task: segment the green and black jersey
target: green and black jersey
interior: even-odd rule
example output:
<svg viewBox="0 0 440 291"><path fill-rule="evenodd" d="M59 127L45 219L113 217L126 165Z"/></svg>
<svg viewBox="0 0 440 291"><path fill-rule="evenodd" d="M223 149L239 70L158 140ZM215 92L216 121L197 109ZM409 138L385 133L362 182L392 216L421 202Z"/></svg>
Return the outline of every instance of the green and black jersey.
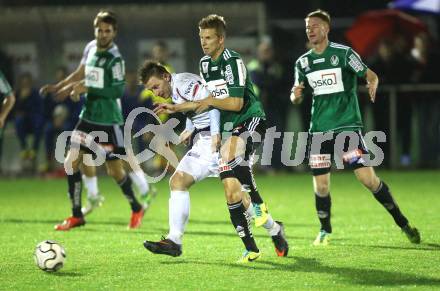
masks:
<svg viewBox="0 0 440 291"><path fill-rule="evenodd" d="M125 84L125 69L124 62L119 52L118 48L114 43L108 50L100 51L97 50L96 40L89 43L85 48L81 64L85 65L85 84L88 89L86 97L86 101L79 118L92 123L104 125L123 124L123 119L120 102L120 98L123 96Z"/></svg>
<svg viewBox="0 0 440 291"><path fill-rule="evenodd" d="M337 43L329 42L328 46L321 54L317 54L311 50L300 57L295 64L295 86L304 81L305 89L313 93L313 102L311 115L310 132L321 132L332 131L336 132L360 130L363 126L358 102L357 91L357 77L364 77L368 68L362 61L359 55L349 47Z"/></svg>
<svg viewBox="0 0 440 291"><path fill-rule="evenodd" d="M245 65L239 54L226 48L217 60L213 60L208 56L203 57L200 61L200 74L207 84L208 88L213 97L220 99L231 97L243 98L244 100L242 109L238 112L220 110L221 112L221 119L222 131L225 123L232 122L233 128L242 123L246 120L255 117L265 118L265 114L261 103L258 97L254 94L253 84L249 76Z"/></svg>

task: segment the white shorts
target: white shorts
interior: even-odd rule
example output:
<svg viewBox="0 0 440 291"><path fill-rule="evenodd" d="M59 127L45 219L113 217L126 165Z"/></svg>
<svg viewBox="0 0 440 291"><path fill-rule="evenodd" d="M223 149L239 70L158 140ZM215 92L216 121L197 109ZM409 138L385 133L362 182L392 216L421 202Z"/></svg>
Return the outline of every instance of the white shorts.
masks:
<svg viewBox="0 0 440 291"><path fill-rule="evenodd" d="M218 169L218 165L219 153L212 153L211 148L211 136L204 136L199 138L193 146L185 155L181 160L177 166L176 171L184 172L190 175L194 178L195 182L201 181L207 177L218 177L219 174Z"/></svg>

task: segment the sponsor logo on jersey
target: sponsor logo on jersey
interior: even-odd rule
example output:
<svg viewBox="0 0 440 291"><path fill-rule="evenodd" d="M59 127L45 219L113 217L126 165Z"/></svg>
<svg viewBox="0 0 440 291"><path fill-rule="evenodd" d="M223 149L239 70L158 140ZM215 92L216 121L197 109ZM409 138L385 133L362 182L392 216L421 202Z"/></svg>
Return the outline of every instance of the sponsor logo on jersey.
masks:
<svg viewBox="0 0 440 291"><path fill-rule="evenodd" d="M98 67L86 66L85 71L85 83L86 87L103 88L104 88L104 69Z"/></svg>
<svg viewBox="0 0 440 291"><path fill-rule="evenodd" d="M217 71L218 70L218 66L215 66L211 68L211 71Z"/></svg>
<svg viewBox="0 0 440 291"><path fill-rule="evenodd" d="M354 54L351 54L349 57L349 62L348 62L351 67L355 72L359 72L363 70L364 67L362 63L358 57Z"/></svg>
<svg viewBox="0 0 440 291"><path fill-rule="evenodd" d="M231 85L235 84L234 83L234 76L233 74L231 65L227 65L226 67L225 76L226 81Z"/></svg>
<svg viewBox="0 0 440 291"><path fill-rule="evenodd" d="M202 62L202 72L204 73L208 73L208 69L209 63L207 62Z"/></svg>
<svg viewBox="0 0 440 291"><path fill-rule="evenodd" d="M184 92L185 97L186 96L190 95L190 94L193 89L193 87L198 83L194 81L191 81L188 85Z"/></svg>
<svg viewBox="0 0 440 291"><path fill-rule="evenodd" d="M112 67L112 71L113 79L119 81L123 81L124 79L124 74L125 74L123 65L121 63L117 63Z"/></svg>
<svg viewBox="0 0 440 291"><path fill-rule="evenodd" d="M330 57L330 62L333 66L337 66L339 64L339 60L338 56L334 55L332 55L331 59Z"/></svg>
<svg viewBox="0 0 440 291"><path fill-rule="evenodd" d="M229 97L229 92L226 81L222 79L218 80L208 81L207 86L208 91L212 94L214 98L223 99L227 97Z"/></svg>
<svg viewBox="0 0 440 291"><path fill-rule="evenodd" d="M302 69L304 69L310 66L309 65L308 58L306 57L304 57L300 59L300 64Z"/></svg>
<svg viewBox="0 0 440 291"><path fill-rule="evenodd" d="M341 68L335 68L333 69L319 70L310 73L306 75L310 86L311 86L314 91L315 96L319 95L336 93L344 91L344 86L342 80L342 73Z"/></svg>
<svg viewBox="0 0 440 291"><path fill-rule="evenodd" d="M316 64L325 62L325 58L319 58L321 59L317 59L313 60L313 64Z"/></svg>

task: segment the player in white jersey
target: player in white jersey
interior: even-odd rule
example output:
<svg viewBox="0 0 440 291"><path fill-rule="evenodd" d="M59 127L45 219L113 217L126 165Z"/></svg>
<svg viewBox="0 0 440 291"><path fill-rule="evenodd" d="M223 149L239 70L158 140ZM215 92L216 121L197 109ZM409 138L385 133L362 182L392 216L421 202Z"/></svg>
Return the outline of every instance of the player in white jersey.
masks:
<svg viewBox="0 0 440 291"><path fill-rule="evenodd" d="M192 146L180 162L170 180L169 221L170 233L159 242L145 241L144 246L153 253L175 256L181 256L182 237L189 217L190 207L189 188L195 183L209 177L215 177L219 175L218 152L220 144L220 112L216 109L197 114L192 112L195 108L195 102L202 100L210 95L208 88L202 83L202 79L197 75L189 73L169 74L164 67L157 63L147 61L140 70L140 79L147 89L154 91L155 95L167 98L171 97L174 104L160 104L155 111L168 113L181 112L187 112L187 120L185 129L180 136L181 143L189 140ZM288 245L284 237L284 230L281 224L272 224L267 230L278 249L282 243L286 256L288 251ZM247 195L243 195L249 219L253 216L253 208Z"/></svg>

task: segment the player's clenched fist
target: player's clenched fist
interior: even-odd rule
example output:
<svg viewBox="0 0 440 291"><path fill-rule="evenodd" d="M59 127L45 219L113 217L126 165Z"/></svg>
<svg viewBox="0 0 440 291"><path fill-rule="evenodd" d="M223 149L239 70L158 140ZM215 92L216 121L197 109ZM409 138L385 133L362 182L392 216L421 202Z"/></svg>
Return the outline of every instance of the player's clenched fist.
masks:
<svg viewBox="0 0 440 291"><path fill-rule="evenodd" d="M305 87L303 82L302 82L296 86L293 87L291 91L290 100L291 100L293 104L298 104L302 102L303 96L303 91Z"/></svg>

